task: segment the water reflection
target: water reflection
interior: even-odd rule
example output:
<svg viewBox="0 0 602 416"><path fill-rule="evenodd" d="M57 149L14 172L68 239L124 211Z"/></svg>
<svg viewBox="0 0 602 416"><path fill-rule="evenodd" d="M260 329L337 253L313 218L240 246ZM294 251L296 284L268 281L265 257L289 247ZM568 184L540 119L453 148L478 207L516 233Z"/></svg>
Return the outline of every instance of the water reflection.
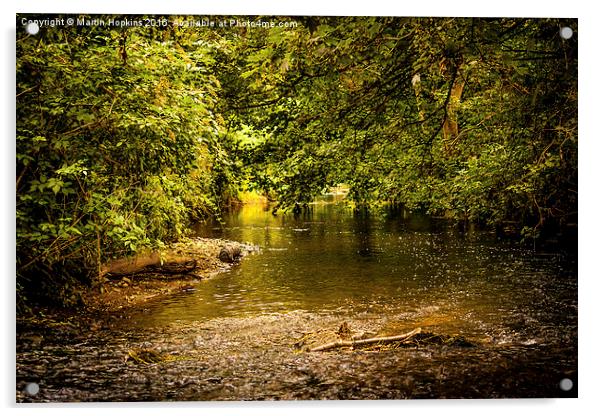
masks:
<svg viewBox="0 0 602 416"><path fill-rule="evenodd" d="M534 252L512 242L497 240L493 234L475 231L461 232L443 221L409 214L398 209L355 213L339 204L317 204L306 215L274 217L260 206L250 205L226 218L225 225L212 224L198 229L200 235L222 237L259 244L263 252L248 257L231 271L201 282L196 291L164 298L115 322L115 327L81 332L75 326L51 327L34 346L33 335L22 337L17 347L17 396L19 401L150 400L349 399L463 397L555 397L563 394L557 386L564 377L577 381L577 285L575 256L546 248L546 252ZM463 336L477 346L468 349L433 346L369 353L298 354L291 346L304 334L335 330L344 320L357 333L389 335L403 333L418 327L437 334ZM137 365L123 360L135 346L171 354L179 359L159 364ZM24 386L34 380L42 386L38 397L23 395ZM576 397L576 387L565 395Z"/></svg>
<svg viewBox="0 0 602 416"><path fill-rule="evenodd" d="M395 210L355 213L343 205L318 203L302 216L274 215L257 205L249 205L227 217L224 226L205 226L198 229L200 235L226 238L258 244L263 252L248 257L230 272L203 282L194 293L177 295L150 306L144 315L135 319L142 325L165 325L175 321L195 321L224 316L244 316L302 310L314 313L338 313L351 316L364 314L385 315L406 325L433 326L445 333L460 333L501 343L509 341L532 342L536 338L558 337L562 333L576 333L576 284L575 261L559 252L540 255L511 242L498 240L491 233L472 231L469 235L461 233L444 222Z"/></svg>

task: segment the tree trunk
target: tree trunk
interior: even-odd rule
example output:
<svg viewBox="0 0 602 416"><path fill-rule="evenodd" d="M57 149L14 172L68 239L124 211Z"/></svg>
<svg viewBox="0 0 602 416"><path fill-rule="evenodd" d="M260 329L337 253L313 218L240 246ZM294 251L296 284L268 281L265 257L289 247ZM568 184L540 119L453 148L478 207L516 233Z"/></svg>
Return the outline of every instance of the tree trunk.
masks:
<svg viewBox="0 0 602 416"><path fill-rule="evenodd" d="M146 265L138 269L121 272L114 271L105 273L105 277L111 280L118 280L127 277L133 277L137 275L145 275L154 274L164 276L164 277L178 275L184 275L193 273L197 267L197 262L195 259L182 262L173 262L161 264L156 264Z"/></svg>
<svg viewBox="0 0 602 416"><path fill-rule="evenodd" d="M457 118L457 113L463 91L466 81L462 74L458 72L458 75L455 79L450 91L450 98L447 105L446 112L446 116L443 127L444 140L447 142L456 139L459 133Z"/></svg>

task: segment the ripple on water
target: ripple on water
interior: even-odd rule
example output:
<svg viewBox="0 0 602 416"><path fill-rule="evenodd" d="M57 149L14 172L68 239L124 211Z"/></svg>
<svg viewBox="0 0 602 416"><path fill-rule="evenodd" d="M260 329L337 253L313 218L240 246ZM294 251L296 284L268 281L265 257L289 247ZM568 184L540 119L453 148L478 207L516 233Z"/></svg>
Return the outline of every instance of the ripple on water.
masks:
<svg viewBox="0 0 602 416"><path fill-rule="evenodd" d="M552 394L562 378L576 375L577 283L574 259L558 254L540 257L514 243L498 240L487 233L458 234L440 225L429 225L429 220L377 215L363 216L317 204L309 217L275 216L249 207L226 218L227 226L215 231L222 237L261 245L262 253L248 257L230 271L201 282L194 292L177 294L153 302L112 329L79 334L81 346L50 333L36 349L18 348L18 389L23 390L26 382L40 380L40 397L55 400L163 400L365 398L526 396ZM335 331L346 321L353 331L389 335L420 327L434 333L465 336L480 345L470 350L420 349L375 353L295 354L291 346L300 336L317 330ZM142 367L124 363L129 349L145 346L171 354L177 359L161 365ZM466 377L474 381L474 392L464 389ZM69 362L80 375L65 371ZM19 400L32 400L19 392ZM21 345L34 345L24 339ZM42 385L40 375L47 376Z"/></svg>

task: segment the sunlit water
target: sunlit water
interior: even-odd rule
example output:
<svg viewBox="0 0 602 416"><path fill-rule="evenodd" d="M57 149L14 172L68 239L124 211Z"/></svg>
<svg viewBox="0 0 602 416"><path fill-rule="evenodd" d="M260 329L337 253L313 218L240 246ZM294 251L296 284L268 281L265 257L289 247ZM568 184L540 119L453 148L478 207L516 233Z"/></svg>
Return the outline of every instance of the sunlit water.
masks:
<svg viewBox="0 0 602 416"><path fill-rule="evenodd" d="M229 272L203 282L191 293L183 293L151 305L133 320L139 325L152 326L180 322L202 321L217 317L240 317L299 311L340 315L351 318L386 316L391 317L391 325L428 327L444 333L457 334L496 344L541 344L575 336L577 320L577 285L574 256L558 249L534 250L515 241L501 240L490 232L479 231L461 232L447 222L387 209L369 213L354 213L350 208L336 204L315 204L310 211L300 216L286 215L272 216L271 211L259 205L249 205L225 218L225 224L198 227L199 235L227 238L259 245L261 252L247 257Z"/></svg>
<svg viewBox="0 0 602 416"><path fill-rule="evenodd" d="M17 343L17 401L65 401L355 399L535 397L577 397L577 292L576 255L573 249L537 245L534 249L485 231L461 232L449 222L387 209L357 214L340 204L316 204L311 211L301 216L275 215L254 204L226 217L224 223L198 227L200 236L225 238L260 245L261 251L246 257L229 271L200 282L194 291L161 298L138 309L117 316L99 329L61 326L21 333ZM333 334L342 322L347 322L354 334L394 335L419 327L425 332L466 337L474 346L468 348L431 346L410 347L376 353L344 350L324 353L301 353L293 346L307 334ZM137 347L169 354L175 359L156 364L134 363L129 357ZM562 391L560 381L568 377L576 384L570 392ZM37 395L26 394L27 386L34 381L41 388Z"/></svg>

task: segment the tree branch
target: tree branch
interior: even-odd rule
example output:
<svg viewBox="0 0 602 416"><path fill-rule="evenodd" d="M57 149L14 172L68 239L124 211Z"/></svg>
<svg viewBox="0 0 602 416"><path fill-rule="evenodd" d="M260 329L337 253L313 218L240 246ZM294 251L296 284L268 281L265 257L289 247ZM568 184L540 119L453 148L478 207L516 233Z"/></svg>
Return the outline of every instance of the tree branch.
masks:
<svg viewBox="0 0 602 416"><path fill-rule="evenodd" d="M359 340L344 341L340 340L326 344L310 349L310 352L315 352L328 350L336 348L345 347L353 347L373 344L382 343L397 342L404 341L420 333L421 333L421 328L417 328L405 334L395 336L374 338Z"/></svg>

